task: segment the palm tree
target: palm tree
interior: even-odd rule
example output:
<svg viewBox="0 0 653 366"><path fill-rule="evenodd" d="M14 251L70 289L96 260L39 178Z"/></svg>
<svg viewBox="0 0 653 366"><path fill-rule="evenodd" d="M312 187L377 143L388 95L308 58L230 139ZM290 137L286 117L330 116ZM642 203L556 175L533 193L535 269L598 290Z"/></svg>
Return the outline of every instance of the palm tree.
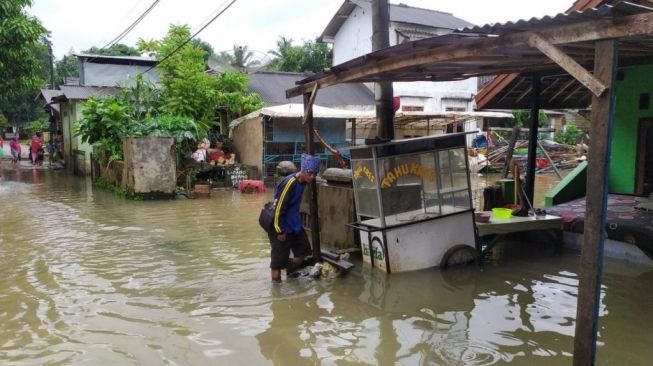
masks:
<svg viewBox="0 0 653 366"><path fill-rule="evenodd" d="M251 68L256 67L260 65L259 61L253 59L254 53L248 50L248 46L242 46L234 44L232 53L225 52L221 52L217 57L218 60L223 62L233 67L239 71L245 73Z"/></svg>

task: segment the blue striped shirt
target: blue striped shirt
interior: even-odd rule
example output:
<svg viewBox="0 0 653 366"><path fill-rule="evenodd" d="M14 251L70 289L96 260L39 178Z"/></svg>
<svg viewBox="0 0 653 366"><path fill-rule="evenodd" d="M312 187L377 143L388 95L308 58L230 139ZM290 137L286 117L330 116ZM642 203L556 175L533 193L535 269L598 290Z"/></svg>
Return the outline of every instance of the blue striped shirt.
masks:
<svg viewBox="0 0 653 366"><path fill-rule="evenodd" d="M295 174L291 174L286 177L277 185L274 196L277 202L276 205L274 220L274 229L277 234L286 233L293 234L301 232L300 206L305 184L299 182Z"/></svg>

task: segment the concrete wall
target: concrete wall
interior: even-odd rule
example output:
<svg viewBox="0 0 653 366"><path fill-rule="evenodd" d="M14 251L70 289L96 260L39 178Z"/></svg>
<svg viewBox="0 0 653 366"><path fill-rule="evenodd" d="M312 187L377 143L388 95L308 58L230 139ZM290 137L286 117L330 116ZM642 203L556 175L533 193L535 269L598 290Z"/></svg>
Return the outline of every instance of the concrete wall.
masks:
<svg viewBox="0 0 653 366"><path fill-rule="evenodd" d="M631 194L635 193L639 122L641 118L653 118L653 108L639 110L639 102L640 94L645 93L653 94L653 65L647 65L624 69L624 79L616 81L616 94L615 117L611 154L609 178L609 186L610 192Z"/></svg>
<svg viewBox="0 0 653 366"><path fill-rule="evenodd" d="M174 194L176 185L176 163L174 147L174 138L170 137L139 137L137 138L127 138L123 141L124 159L123 182L123 188L133 190L136 194L148 196L168 195L172 196Z"/></svg>
<svg viewBox="0 0 653 366"><path fill-rule="evenodd" d="M263 122L262 117L257 117L242 123L235 128L232 135L233 139L236 158L238 162L245 165L257 167L259 172L263 172Z"/></svg>

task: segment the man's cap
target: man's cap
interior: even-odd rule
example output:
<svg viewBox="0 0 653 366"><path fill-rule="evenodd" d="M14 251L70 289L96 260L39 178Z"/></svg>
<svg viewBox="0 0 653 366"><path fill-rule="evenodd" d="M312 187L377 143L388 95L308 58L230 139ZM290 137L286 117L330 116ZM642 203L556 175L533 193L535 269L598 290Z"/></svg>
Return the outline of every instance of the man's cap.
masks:
<svg viewBox="0 0 653 366"><path fill-rule="evenodd" d="M306 154L302 154L301 157L301 171L304 172L308 172L316 174L318 174L320 170L320 159L317 157L312 155Z"/></svg>

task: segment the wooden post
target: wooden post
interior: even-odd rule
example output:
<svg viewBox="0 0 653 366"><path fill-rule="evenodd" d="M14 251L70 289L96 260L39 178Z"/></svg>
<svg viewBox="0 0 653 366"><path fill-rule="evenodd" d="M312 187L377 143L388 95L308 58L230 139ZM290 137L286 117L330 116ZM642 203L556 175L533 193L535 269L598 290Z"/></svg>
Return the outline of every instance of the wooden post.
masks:
<svg viewBox="0 0 653 366"><path fill-rule="evenodd" d="M386 139L390 140L394 139L394 119L393 96L393 87L392 82L384 81L375 83L375 98L377 126L377 137L380 139ZM388 0L372 0L372 48L374 51L389 47L389 29L390 25L389 16L389 7Z"/></svg>
<svg viewBox="0 0 653 366"><path fill-rule="evenodd" d="M528 160L525 187L525 194L528 200L532 205L534 201L535 169L536 171L536 154L539 123L540 100L541 82L540 75L534 75L532 78L532 95L531 118L531 124L529 129ZM527 207L522 204L522 208L527 208Z"/></svg>
<svg viewBox="0 0 653 366"><path fill-rule="evenodd" d="M314 179L310 184L310 190L311 194L310 201L310 215L311 239L313 250L313 255L316 261L320 262L322 261L321 254L320 231L319 225L318 208L317 184ZM305 124L305 131L306 153L309 154L314 155L315 152L314 143L313 113L312 96L317 91L315 90L311 93L307 93L303 95L304 108L305 112L304 118Z"/></svg>
<svg viewBox="0 0 653 366"><path fill-rule="evenodd" d="M355 119L351 119L351 146L355 146L356 144L356 119L354 118Z"/></svg>
<svg viewBox="0 0 653 366"><path fill-rule="evenodd" d="M604 232L606 217L610 152L614 114L614 81L617 64L617 41L613 40L596 41L594 65L594 76L606 85L608 93L592 97L592 104L590 131L591 135L588 157L587 179L586 210L579 278L577 310L574 343L574 366L593 366L595 358L603 258Z"/></svg>
<svg viewBox="0 0 653 366"><path fill-rule="evenodd" d="M508 145L508 149L506 153L506 156L502 173L502 179L506 179L510 171L510 162L512 158L517 139L520 132L520 127L514 126L512 132L511 137ZM516 181L520 177L513 177Z"/></svg>

